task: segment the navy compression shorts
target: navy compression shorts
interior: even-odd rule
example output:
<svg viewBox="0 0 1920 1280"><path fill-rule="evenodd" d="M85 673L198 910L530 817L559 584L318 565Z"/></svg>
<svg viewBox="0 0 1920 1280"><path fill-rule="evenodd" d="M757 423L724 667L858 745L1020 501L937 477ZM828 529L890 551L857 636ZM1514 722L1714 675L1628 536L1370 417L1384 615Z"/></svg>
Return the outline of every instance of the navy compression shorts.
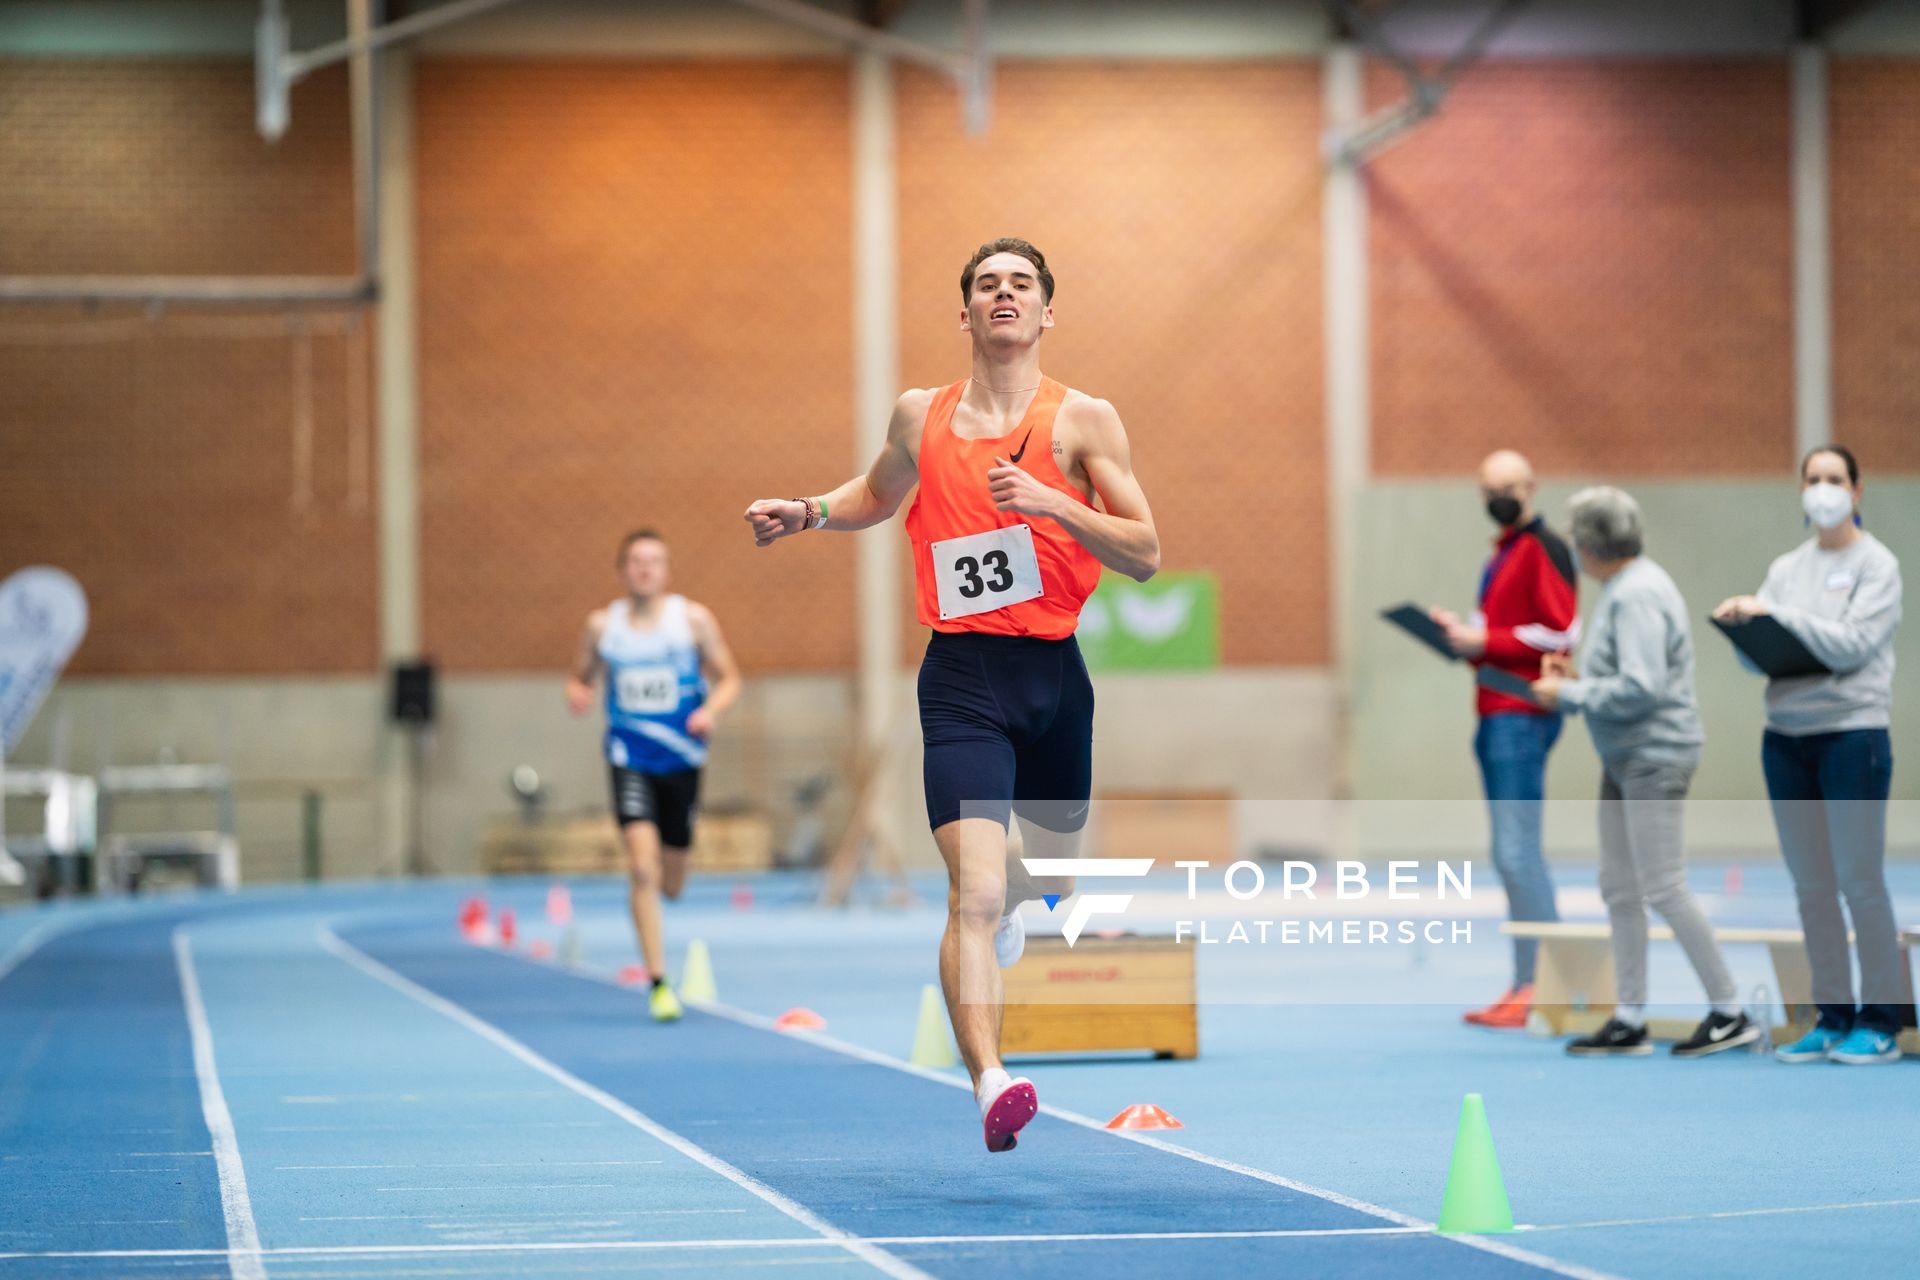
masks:
<svg viewBox="0 0 1920 1280"><path fill-rule="evenodd" d="M929 824L935 829L962 817L986 817L1007 825L1010 812L1049 831L1075 832L1086 824L1092 777L1093 689L1075 639L1056 640L966 632L933 633L918 676L918 701L925 743L924 782Z"/></svg>

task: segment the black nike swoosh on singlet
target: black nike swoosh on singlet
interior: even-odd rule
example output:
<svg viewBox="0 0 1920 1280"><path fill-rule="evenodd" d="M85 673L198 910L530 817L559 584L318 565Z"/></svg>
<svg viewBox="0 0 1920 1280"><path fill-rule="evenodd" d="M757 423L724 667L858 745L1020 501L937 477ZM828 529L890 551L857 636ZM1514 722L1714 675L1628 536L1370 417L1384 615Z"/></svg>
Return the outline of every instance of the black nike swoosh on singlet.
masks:
<svg viewBox="0 0 1920 1280"><path fill-rule="evenodd" d="M1009 460L1013 463L1018 464L1023 456L1027 444L1031 437L1032 428L1030 428L1026 436L1025 436L1019 450L1014 452L1009 456Z"/></svg>

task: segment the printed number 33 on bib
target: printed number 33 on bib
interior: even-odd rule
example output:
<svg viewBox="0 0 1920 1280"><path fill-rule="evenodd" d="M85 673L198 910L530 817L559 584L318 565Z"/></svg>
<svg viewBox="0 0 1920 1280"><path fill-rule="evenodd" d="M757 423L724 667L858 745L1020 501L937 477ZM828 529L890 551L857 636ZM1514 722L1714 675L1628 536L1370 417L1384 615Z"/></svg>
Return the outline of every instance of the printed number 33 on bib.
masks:
<svg viewBox="0 0 1920 1280"><path fill-rule="evenodd" d="M956 539L930 543L941 619L946 620L983 613L1039 597L1043 592L1030 526L1019 524Z"/></svg>

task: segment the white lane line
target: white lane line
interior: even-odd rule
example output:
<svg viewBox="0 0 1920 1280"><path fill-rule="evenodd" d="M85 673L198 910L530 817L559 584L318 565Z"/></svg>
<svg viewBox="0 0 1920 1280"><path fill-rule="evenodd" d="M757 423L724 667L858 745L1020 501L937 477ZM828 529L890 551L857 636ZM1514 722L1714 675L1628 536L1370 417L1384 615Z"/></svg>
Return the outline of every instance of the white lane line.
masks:
<svg viewBox="0 0 1920 1280"><path fill-rule="evenodd" d="M4 979L46 941L64 931L61 926L68 922L48 920L27 930L0 959L0 981Z"/></svg>
<svg viewBox="0 0 1920 1280"><path fill-rule="evenodd" d="M389 1124L294 1126L261 1126L261 1131L271 1133L345 1133L392 1132L414 1134L426 1129L437 1130L478 1130L497 1131L501 1127L497 1121L475 1122L457 1122L435 1121L411 1125ZM605 1128L607 1123L599 1121L514 1121L515 1130L545 1128Z"/></svg>
<svg viewBox="0 0 1920 1280"><path fill-rule="evenodd" d="M1132 1131L1107 1130L1102 1121L1043 1102L1039 1110L1065 1122L1226 1171L1276 1185L1393 1222L1410 1230L1434 1231L1433 1222L1297 1180L1213 1156ZM970 1082L964 1078L929 1069L815 1031L779 1029L772 1019L721 1003L687 1002L698 1009L752 1027L792 1037L847 1056L971 1092ZM1447 1234L1439 1237L1453 1243L1502 1256L1574 1280L1620 1280L1609 1273L1547 1257L1486 1236ZM575 967L555 970L634 994L636 989L619 983L613 975ZM524 963L540 964L515 952L504 952Z"/></svg>
<svg viewBox="0 0 1920 1280"><path fill-rule="evenodd" d="M813 1236L789 1238L709 1238L655 1240L323 1246L293 1246L253 1250L256 1257L343 1257L348 1256L597 1251L748 1250L843 1247L845 1242L833 1237ZM895 1246L1293 1239L1418 1235L1430 1229L1415 1225L1383 1227L1227 1231L881 1236L861 1238L863 1244ZM1531 1226L1518 1229L1532 1231L1611 1227L1915 1205L1920 1199L1892 1200L1724 1211L1665 1217ZM234 1250L0 1251L0 1260L61 1259L185 1259L229 1256ZM384 1220L380 1218L304 1218L300 1220ZM739 1210L696 1210L687 1212L744 1212ZM390 1215L403 1219L420 1215Z"/></svg>
<svg viewBox="0 0 1920 1280"><path fill-rule="evenodd" d="M895 1280L932 1280L926 1273L816 1216L810 1210L603 1091L586 1083L474 1014L415 983L340 939L331 929L322 924L316 932L321 946L367 975L469 1029L550 1078L728 1180Z"/></svg>
<svg viewBox="0 0 1920 1280"><path fill-rule="evenodd" d="M842 1247L846 1241L829 1237L813 1237L545 1242L484 1242L393 1245L292 1246L258 1250L261 1257L337 1257L383 1255L398 1256L479 1253L543 1253L589 1251L755 1250ZM860 1238L860 1244L898 1246L1235 1240L1252 1239L1313 1239L1358 1236L1402 1236L1420 1234L1417 1228L1399 1226L1259 1231L883 1236ZM0 1260L25 1259L186 1258L221 1256L222 1251L179 1249L0 1253Z"/></svg>
<svg viewBox="0 0 1920 1280"><path fill-rule="evenodd" d="M426 1185L383 1187L374 1188L378 1192L387 1193L440 1192L454 1192L471 1193L513 1190L559 1190L614 1189L617 1184L575 1183L520 1184L501 1184L489 1182L453 1185Z"/></svg>
<svg viewBox="0 0 1920 1280"><path fill-rule="evenodd" d="M229 1269L234 1280L265 1280L266 1272L260 1260L260 1246L233 1121L218 1078L209 1024L192 959L189 939L183 925L173 931L172 940L190 1032L192 1052L206 1124L211 1136L228 1242Z"/></svg>
<svg viewBox="0 0 1920 1280"><path fill-rule="evenodd" d="M290 1165L274 1166L275 1171L323 1171L361 1170L513 1168L555 1168L652 1165L663 1164L665 1160L640 1160L550 1161L442 1163L426 1164L346 1164L324 1165Z"/></svg>
<svg viewBox="0 0 1920 1280"><path fill-rule="evenodd" d="M1789 1207L1774 1207L1738 1210L1712 1211L1694 1214L1557 1224L1544 1224L1525 1226L1517 1229L1532 1232L1666 1224L1674 1223L1877 1208L1920 1206L1920 1198L1909 1198Z"/></svg>
<svg viewBox="0 0 1920 1280"><path fill-rule="evenodd" d="M519 1222L525 1219L578 1219L580 1212L576 1209L527 1209L521 1213L462 1213L460 1222L428 1222L428 1226L477 1226L482 1222L498 1221ZM418 1222L424 1219L444 1219L446 1213L335 1213L321 1217L303 1217L300 1222ZM748 1213L743 1209L619 1209L611 1215L616 1219L649 1219L718 1213ZM608 1213L597 1213L594 1219L606 1219Z"/></svg>

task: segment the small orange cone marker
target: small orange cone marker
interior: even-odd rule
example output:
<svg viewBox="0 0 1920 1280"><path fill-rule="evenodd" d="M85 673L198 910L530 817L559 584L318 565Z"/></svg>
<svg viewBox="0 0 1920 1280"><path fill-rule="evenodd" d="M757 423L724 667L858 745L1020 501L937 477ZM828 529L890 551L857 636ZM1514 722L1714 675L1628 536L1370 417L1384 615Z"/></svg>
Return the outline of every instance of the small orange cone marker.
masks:
<svg viewBox="0 0 1920 1280"><path fill-rule="evenodd" d="M1126 1108L1106 1124L1108 1130L1159 1130L1184 1128L1183 1124L1155 1104L1134 1104Z"/></svg>

